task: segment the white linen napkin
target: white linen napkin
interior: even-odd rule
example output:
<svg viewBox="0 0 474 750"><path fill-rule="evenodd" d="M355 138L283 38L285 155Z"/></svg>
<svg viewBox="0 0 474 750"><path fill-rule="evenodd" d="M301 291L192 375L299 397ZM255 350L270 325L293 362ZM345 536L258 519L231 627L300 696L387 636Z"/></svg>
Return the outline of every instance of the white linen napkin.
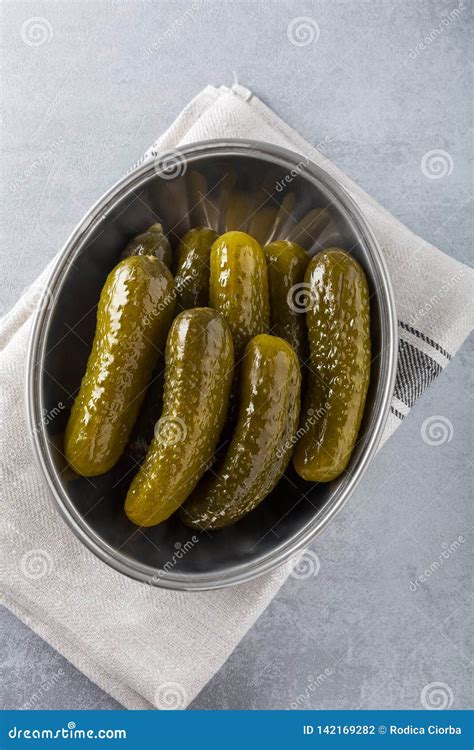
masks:
<svg viewBox="0 0 474 750"><path fill-rule="evenodd" d="M57 514L33 457L25 415L24 398L25 359L33 312L49 272L49 268L0 322L0 433L2 494L0 579L6 606L116 700L131 709L184 708L208 682L275 595L289 572L288 566L248 583L222 590L197 593L172 592L135 582L109 568L82 545ZM384 440L394 431L421 393L444 368L472 328L472 271L414 235L273 113L248 90L236 84L231 89L207 87L184 110L144 157L175 148L180 144L220 137L239 137L271 142L298 152L324 168L345 186L363 211L385 254L395 291L400 332L399 367L390 417L384 435Z"/></svg>

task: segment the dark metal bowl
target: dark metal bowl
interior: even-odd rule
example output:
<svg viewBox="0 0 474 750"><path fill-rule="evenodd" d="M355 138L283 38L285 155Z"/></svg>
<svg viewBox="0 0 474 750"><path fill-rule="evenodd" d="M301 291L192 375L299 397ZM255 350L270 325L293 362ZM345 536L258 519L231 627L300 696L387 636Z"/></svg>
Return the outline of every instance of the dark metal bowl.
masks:
<svg viewBox="0 0 474 750"><path fill-rule="evenodd" d="M210 141L191 145L138 167L103 196L77 226L60 255L35 318L29 354L27 399L30 427L39 464L51 490L55 505L79 539L93 552L117 570L139 580L166 588L186 590L210 589L239 583L271 570L305 547L338 512L355 488L374 455L388 415L396 368L396 315L390 283L382 254L358 207L339 184L318 167L298 155L264 143L241 141ZM291 468L268 498L257 509L233 527L209 534L189 531L175 516L155 528L139 529L127 520L123 510L124 495L132 475L121 462L108 474L91 479L76 476L67 465L62 453L63 434L74 395L78 390L93 339L96 308L103 282L129 239L159 219L173 241L192 226L205 224L222 232L233 228L248 231L264 243L272 239L295 239L313 253L322 247L338 245L353 253L365 269L371 292L372 345L373 354L371 381L362 428L348 469L340 479L328 484L310 484L298 478Z"/></svg>

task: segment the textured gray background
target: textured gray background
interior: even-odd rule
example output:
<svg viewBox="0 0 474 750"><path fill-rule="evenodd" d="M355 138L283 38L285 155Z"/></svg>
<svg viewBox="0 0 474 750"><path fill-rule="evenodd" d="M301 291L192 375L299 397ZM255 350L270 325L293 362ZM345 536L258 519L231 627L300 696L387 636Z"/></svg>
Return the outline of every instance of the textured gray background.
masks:
<svg viewBox="0 0 474 750"><path fill-rule="evenodd" d="M4 83L1 302L4 313L64 243L70 231L95 199L126 171L191 98L207 83L231 84L234 74L313 144L330 135L327 155L413 230L456 258L468 262L472 239L470 192L472 121L468 38L472 27L472 6L465 0L459 13L423 52L409 55L458 2L391 2L272 2L264 1L152 2L7 2L3 4ZM469 375L470 352L468 343L412 412L396 435L379 454L350 503L314 545L321 562L319 574L302 580L290 579L232 656L192 704L192 708L287 708L296 704L309 708L419 708L422 688L439 681L457 709L470 705L471 606L468 556L472 529L470 472L472 447L469 419L472 391ZM119 706L6 610L1 610L3 708L17 708L32 700L37 708L115 708ZM419 169L423 154L438 147L450 153L455 169L443 179L428 180ZM314 18L320 27L320 39L302 48L290 44L286 35L289 22L300 15ZM453 424L453 439L439 446L427 446L419 432L424 419L441 414ZM33 16L48 19L53 37L36 48L22 42L21 25ZM409 586L459 535L466 540L415 593ZM144 52L169 28L175 31L148 59ZM191 7L197 9L177 27L176 21ZM32 167L41 152L40 166Z"/></svg>

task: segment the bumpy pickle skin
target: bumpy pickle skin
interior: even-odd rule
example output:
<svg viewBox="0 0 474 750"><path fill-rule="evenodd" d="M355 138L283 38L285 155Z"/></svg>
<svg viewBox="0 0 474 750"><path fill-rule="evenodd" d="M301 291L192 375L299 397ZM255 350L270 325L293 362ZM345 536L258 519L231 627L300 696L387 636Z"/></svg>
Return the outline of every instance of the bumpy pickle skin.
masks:
<svg viewBox="0 0 474 750"><path fill-rule="evenodd" d="M233 337L236 362L240 360L246 345L254 335L268 332L270 320L268 285L265 254L259 243L248 234L238 231L230 231L220 236L212 245L210 264L210 306L215 309L226 319Z"/></svg>
<svg viewBox="0 0 474 750"><path fill-rule="evenodd" d="M194 488L212 459L225 418L231 383L234 360L232 337L225 320L210 308L196 308L181 313L172 324L166 346L166 365L162 415L155 428L155 435L142 465L130 486L125 503L125 512L132 522L141 526L153 526L166 520L184 501Z"/></svg>
<svg viewBox="0 0 474 750"><path fill-rule="evenodd" d="M181 239L178 250L178 265L175 277L175 281L178 294L178 305L182 310L209 305L210 254L212 245L218 236L214 230L204 227L197 227L188 231Z"/></svg>
<svg viewBox="0 0 474 750"><path fill-rule="evenodd" d="M230 446L223 460L201 482L180 511L181 520L190 527L209 530L220 529L233 524L255 508L272 490L283 474L290 460L293 444L293 438L298 426L301 377L298 359L292 347L283 339L266 334L262 334L253 338L245 349L240 376L241 385L239 417Z"/></svg>
<svg viewBox="0 0 474 750"><path fill-rule="evenodd" d="M86 370L66 428L64 448L66 457L71 467L81 476L97 476L110 470L122 454L137 416L148 384L171 323L175 302L174 281L167 267L156 258L144 255L125 258L111 271L101 292L97 313L96 331Z"/></svg>
<svg viewBox="0 0 474 750"><path fill-rule="evenodd" d="M298 296L310 258L306 250L296 243L285 240L279 240L268 244L264 248L268 266L268 277L270 304L270 313L271 333L287 340L296 352L301 362L306 361L308 350L305 316L298 303Z"/></svg>
<svg viewBox="0 0 474 750"><path fill-rule="evenodd" d="M138 235L130 240L121 256L123 258L138 255L148 255L156 258L161 261L170 269L172 269L173 257L169 241L164 233L161 223L155 223L148 228L144 233Z"/></svg>
<svg viewBox="0 0 474 750"><path fill-rule="evenodd" d="M328 482L334 480L346 469L356 442L363 414L370 377L371 350L369 289L365 275L359 263L347 253L338 248L332 248L315 255L306 270L305 281L311 289L312 305L307 314L311 371L300 425L303 435L296 447L293 456L294 468L303 479L315 482Z"/></svg>

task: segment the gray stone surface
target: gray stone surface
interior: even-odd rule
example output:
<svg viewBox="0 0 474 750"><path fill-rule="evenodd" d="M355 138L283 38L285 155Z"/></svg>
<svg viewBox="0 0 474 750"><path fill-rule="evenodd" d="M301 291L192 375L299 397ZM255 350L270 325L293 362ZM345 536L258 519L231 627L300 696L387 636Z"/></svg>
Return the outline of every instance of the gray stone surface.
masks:
<svg viewBox="0 0 474 750"><path fill-rule="evenodd" d="M413 230L457 258L469 263L472 241L470 194L472 121L470 107L469 33L472 28L472 5L433 1L261 2L114 2L50 2L7 2L3 4L4 75L2 248L1 259L1 305L4 313L53 256L91 203L124 172L206 83L230 84L235 75L314 144L329 135L328 156ZM419 708L422 688L438 681L455 708L469 707L472 645L469 551L472 534L472 435L468 412L472 405L472 348L466 343L451 365L414 408L401 429L380 452L348 506L312 546L321 560L318 576L289 581L223 667L192 704L191 708ZM1 611L3 708L115 708L119 706L6 610ZM421 438L422 421L435 414L448 418L454 428L451 442L429 447ZM449 153L455 167L444 179L428 180L419 167L424 153L439 148ZM287 38L288 23L303 15L317 20L320 36L307 46L294 46ZM410 590L410 584L460 536L464 539L427 581ZM37 47L28 43L28 18L47 18L47 41ZM343 574L335 572L334 561L343 558ZM427 37L432 41L424 50L417 45Z"/></svg>

